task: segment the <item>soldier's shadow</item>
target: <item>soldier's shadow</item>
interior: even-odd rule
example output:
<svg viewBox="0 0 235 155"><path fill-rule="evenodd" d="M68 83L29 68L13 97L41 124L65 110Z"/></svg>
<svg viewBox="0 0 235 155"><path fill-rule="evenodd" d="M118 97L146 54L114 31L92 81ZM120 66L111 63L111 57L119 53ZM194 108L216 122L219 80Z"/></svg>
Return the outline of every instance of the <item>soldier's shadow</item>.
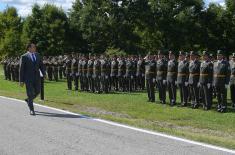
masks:
<svg viewBox="0 0 235 155"><path fill-rule="evenodd" d="M65 118L76 118L85 119L89 119L89 117L88 116L78 115L69 114L55 113L47 112L35 111L36 115L37 117L37 115L40 116L50 117Z"/></svg>

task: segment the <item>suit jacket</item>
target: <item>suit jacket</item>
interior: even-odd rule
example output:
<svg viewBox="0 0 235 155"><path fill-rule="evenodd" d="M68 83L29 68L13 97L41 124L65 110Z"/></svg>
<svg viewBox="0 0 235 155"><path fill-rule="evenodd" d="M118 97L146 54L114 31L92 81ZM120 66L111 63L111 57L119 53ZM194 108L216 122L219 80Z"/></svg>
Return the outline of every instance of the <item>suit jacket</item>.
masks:
<svg viewBox="0 0 235 155"><path fill-rule="evenodd" d="M35 53L36 58L36 62L33 62L31 56L29 52L28 52L21 56L20 65L20 70L19 68L20 73L19 80L20 82L29 83L40 82L41 78L40 76L40 72L41 71L44 76L45 74L43 64L43 63L39 54L37 53ZM39 72L39 68L40 70Z"/></svg>

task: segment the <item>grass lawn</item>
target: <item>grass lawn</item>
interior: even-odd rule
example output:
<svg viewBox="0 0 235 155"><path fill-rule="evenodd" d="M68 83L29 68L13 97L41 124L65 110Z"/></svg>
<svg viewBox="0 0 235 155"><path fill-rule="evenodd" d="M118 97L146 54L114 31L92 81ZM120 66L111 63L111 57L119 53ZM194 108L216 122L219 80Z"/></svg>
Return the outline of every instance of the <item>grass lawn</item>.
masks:
<svg viewBox="0 0 235 155"><path fill-rule="evenodd" d="M109 120L126 124L137 127L163 132L172 135L207 143L232 149L235 149L235 112L230 109L229 112L223 114L216 112L215 108L210 111L205 111L200 108L195 110L188 107L184 108L180 107L171 107L168 105L162 105L158 103L147 103L147 95L145 92L131 93L96 94L71 91L67 91L65 81L55 82L50 82L46 81L45 86L45 96L46 100L45 104L49 106L71 111L91 116ZM3 75L2 66L0 66L0 95L21 99L26 99L25 88L20 88L17 83L3 80ZM36 102L42 105L42 103L38 98Z"/></svg>

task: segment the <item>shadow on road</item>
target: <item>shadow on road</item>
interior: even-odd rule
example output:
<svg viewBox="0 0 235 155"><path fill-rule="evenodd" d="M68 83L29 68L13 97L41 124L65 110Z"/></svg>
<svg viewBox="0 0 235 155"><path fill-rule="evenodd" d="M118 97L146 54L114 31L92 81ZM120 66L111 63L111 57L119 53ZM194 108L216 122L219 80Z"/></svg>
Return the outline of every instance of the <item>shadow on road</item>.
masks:
<svg viewBox="0 0 235 155"><path fill-rule="evenodd" d="M89 117L87 116L81 116L69 114L54 113L49 112L45 112L35 111L36 115L50 117L66 118L76 118L89 119Z"/></svg>

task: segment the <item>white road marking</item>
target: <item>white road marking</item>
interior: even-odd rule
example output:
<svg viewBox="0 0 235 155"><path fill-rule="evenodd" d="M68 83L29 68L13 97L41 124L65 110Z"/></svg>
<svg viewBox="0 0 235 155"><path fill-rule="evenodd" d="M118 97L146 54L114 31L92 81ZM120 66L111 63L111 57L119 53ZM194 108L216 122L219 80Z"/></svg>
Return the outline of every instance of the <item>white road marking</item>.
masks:
<svg viewBox="0 0 235 155"><path fill-rule="evenodd" d="M187 143L201 146L216 150L217 150L230 153L235 154L235 150L233 150L216 146L199 142L194 141L186 139L173 136L157 132L155 132L130 126L105 120L96 118L94 118L80 114L75 113L59 109L47 106L34 103L34 105L48 109L58 111L60 112L69 114L86 118L99 122L107 124L114 126L116 126L128 129L133 130L144 133L149 134L166 138ZM0 98L7 99L24 103L26 102L24 101L12 98L1 96L0 97Z"/></svg>

